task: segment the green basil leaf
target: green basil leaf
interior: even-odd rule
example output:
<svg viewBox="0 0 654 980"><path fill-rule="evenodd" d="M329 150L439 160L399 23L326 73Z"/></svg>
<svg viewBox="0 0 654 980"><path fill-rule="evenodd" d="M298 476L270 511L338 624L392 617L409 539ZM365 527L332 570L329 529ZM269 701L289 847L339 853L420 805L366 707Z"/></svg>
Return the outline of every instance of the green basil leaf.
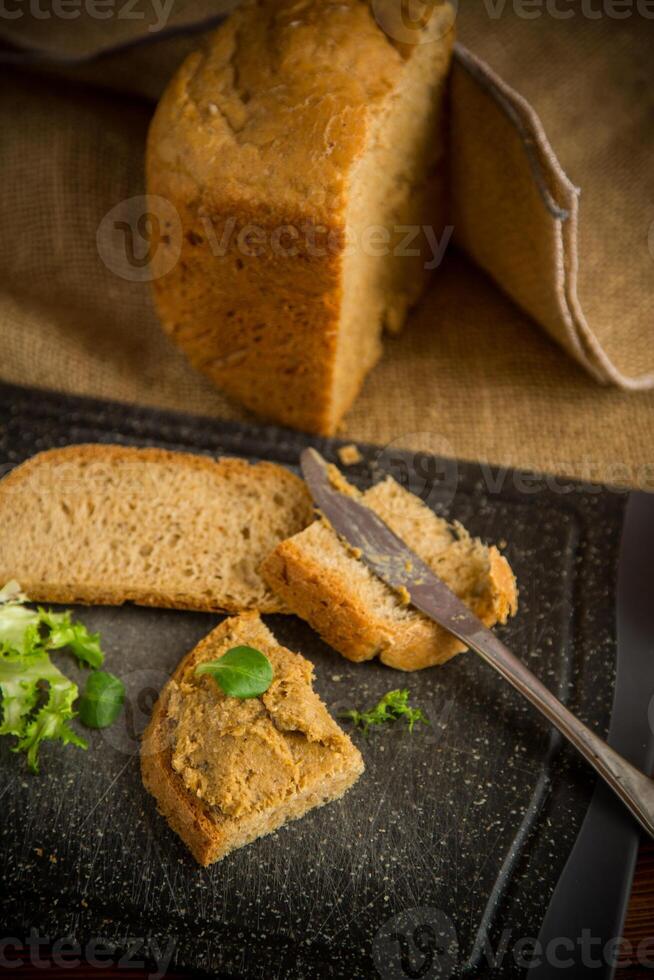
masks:
<svg viewBox="0 0 654 980"><path fill-rule="evenodd" d="M238 646L228 650L223 656L214 661L202 663L196 667L195 674L210 674L226 695L241 699L253 698L264 693L269 687L273 678L273 668L269 660L260 650L247 646Z"/></svg>
<svg viewBox="0 0 654 980"><path fill-rule="evenodd" d="M80 720L88 727L101 729L108 726L114 722L122 709L125 698L125 689L121 680L108 672L100 671L95 671L89 675L83 694L79 700L78 709Z"/></svg>

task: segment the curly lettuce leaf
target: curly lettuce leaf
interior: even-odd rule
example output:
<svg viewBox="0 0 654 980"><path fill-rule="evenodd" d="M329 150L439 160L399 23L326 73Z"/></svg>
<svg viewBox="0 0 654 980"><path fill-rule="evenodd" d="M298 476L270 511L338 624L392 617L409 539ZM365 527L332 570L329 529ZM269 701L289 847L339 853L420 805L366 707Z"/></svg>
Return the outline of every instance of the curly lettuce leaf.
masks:
<svg viewBox="0 0 654 980"><path fill-rule="evenodd" d="M16 582L9 582L0 592L0 735L13 735L19 739L13 751L26 752L28 767L37 772L39 748L43 741L58 741L86 748L87 742L67 723L76 716L73 706L78 697L78 687L54 665L48 651L67 649L84 665L97 669L104 661L98 634L91 634L83 624L73 622L70 612L55 612L41 608L34 610L23 605L28 600Z"/></svg>
<svg viewBox="0 0 654 980"><path fill-rule="evenodd" d="M101 667L104 661L99 635L90 633L82 623L73 623L70 611L56 612L39 607L36 611L23 605L27 600L17 583L12 581L0 590L0 648L25 653L38 646L53 650L68 648L80 662L95 669Z"/></svg>
<svg viewBox="0 0 654 980"><path fill-rule="evenodd" d="M23 735L13 750L26 752L28 767L34 772L38 772L38 755L40 744L46 740L57 740L65 744L73 744L83 749L87 749L87 742L66 723L77 715L72 706L78 695L78 686L67 678L50 662L41 679L49 682L47 702L38 710L35 717L26 724Z"/></svg>
<svg viewBox="0 0 654 980"><path fill-rule="evenodd" d="M24 607L20 602L11 601L0 606L0 649L15 651L22 654L26 653L39 643L40 639L39 632L39 612Z"/></svg>
<svg viewBox="0 0 654 980"><path fill-rule="evenodd" d="M68 610L59 614L39 607L38 613L40 620L40 624L49 630L44 642L49 649L55 650L65 647L69 648L79 661L95 669L99 668L104 663L104 655L101 650L99 634L91 634L82 623L73 623L71 614Z"/></svg>
<svg viewBox="0 0 654 980"><path fill-rule="evenodd" d="M49 656L45 653L35 656L5 649L0 651L0 687L2 714L2 721L0 725L0 735L22 735L28 720L38 701L39 695L38 685L44 669L44 661L49 662Z"/></svg>
<svg viewBox="0 0 654 980"><path fill-rule="evenodd" d="M67 722L75 716L72 705L79 695L77 685L66 677L52 662L47 652L41 648L25 654L9 651L0 652L0 690L2 694L2 723L0 727L0 735L7 734L18 736L19 740L13 751L26 751L29 769L38 772L38 752L40 744L45 740L56 740L86 748L86 742L71 729ZM43 686L47 683L47 698L43 706L35 712Z"/></svg>

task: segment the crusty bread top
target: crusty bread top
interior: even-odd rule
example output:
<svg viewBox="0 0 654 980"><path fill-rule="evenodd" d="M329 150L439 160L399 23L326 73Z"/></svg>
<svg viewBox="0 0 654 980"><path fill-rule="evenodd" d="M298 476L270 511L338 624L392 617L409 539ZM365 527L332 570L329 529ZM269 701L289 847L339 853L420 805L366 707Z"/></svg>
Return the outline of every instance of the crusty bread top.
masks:
<svg viewBox="0 0 654 980"><path fill-rule="evenodd" d="M210 38L186 59L162 96L149 130L146 165L148 194L172 203L179 217L164 233L153 224L153 295L164 329L197 367L233 398L264 418L310 432L332 435L381 353L381 329L398 330L424 288L434 258L431 231L444 225L445 151L445 87L454 35L452 8L445 0L431 2L410 46L395 0L246 0ZM416 230L407 249L407 228Z"/></svg>
<svg viewBox="0 0 654 980"><path fill-rule="evenodd" d="M282 608L258 574L259 563L280 540L304 528L312 519L312 504L303 482L283 467L264 462L253 465L236 458L218 459L159 449L90 444L70 446L41 453L15 469L0 482L0 581L16 578L31 597L42 601L120 603L127 601L172 607L233 611L248 609L276 612Z"/></svg>
<svg viewBox="0 0 654 980"><path fill-rule="evenodd" d="M213 192L220 210L228 201L246 208L275 202L275 214L294 218L309 213L317 220L330 220L342 204L351 165L363 149L370 115L381 100L399 83L404 64L413 49L399 42L391 23L394 0L313 0L309 3L292 0L250 0L241 4L201 50L193 53L184 62L159 103L148 139L148 176L164 171L176 175L177 187L167 186L173 200L195 200L200 187L211 210ZM454 22L450 4L437 0L417 44L446 36Z"/></svg>
<svg viewBox="0 0 654 980"><path fill-rule="evenodd" d="M314 782L352 764L361 767L359 754L312 688L313 668L310 662L278 644L256 614L246 614L226 621L209 634L181 664L162 696L171 754L171 768L179 775L189 793L218 810L221 817L236 818L276 806ZM225 695L211 675L195 675L197 664L222 657L232 646L246 644L256 647L270 659L274 673L272 684L263 695L243 701Z"/></svg>

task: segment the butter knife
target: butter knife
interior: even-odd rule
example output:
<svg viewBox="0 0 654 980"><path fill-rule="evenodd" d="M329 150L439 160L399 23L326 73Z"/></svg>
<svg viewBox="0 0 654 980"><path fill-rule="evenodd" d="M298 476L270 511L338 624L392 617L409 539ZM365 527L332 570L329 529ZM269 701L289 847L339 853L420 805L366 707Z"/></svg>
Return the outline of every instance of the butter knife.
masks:
<svg viewBox="0 0 654 980"><path fill-rule="evenodd" d="M647 833L654 838L654 781L628 762L575 716L549 690L468 608L424 562L370 509L354 497L340 491L332 484L327 463L314 448L304 449L301 458L302 472L316 506L338 534L352 547L359 550L361 560L381 579L394 590L407 590L412 605L458 638L477 653L541 712L573 745L615 792Z"/></svg>

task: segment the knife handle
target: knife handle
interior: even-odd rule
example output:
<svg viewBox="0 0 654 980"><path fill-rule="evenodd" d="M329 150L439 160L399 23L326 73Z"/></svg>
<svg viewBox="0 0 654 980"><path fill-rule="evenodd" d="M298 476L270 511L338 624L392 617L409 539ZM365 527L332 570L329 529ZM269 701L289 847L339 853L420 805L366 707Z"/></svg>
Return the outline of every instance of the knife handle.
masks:
<svg viewBox="0 0 654 980"><path fill-rule="evenodd" d="M549 689L506 647L492 631L484 627L466 636L464 641L492 666L515 688L528 700L569 740L621 799L646 832L654 838L654 781L626 760L583 723L551 693Z"/></svg>

